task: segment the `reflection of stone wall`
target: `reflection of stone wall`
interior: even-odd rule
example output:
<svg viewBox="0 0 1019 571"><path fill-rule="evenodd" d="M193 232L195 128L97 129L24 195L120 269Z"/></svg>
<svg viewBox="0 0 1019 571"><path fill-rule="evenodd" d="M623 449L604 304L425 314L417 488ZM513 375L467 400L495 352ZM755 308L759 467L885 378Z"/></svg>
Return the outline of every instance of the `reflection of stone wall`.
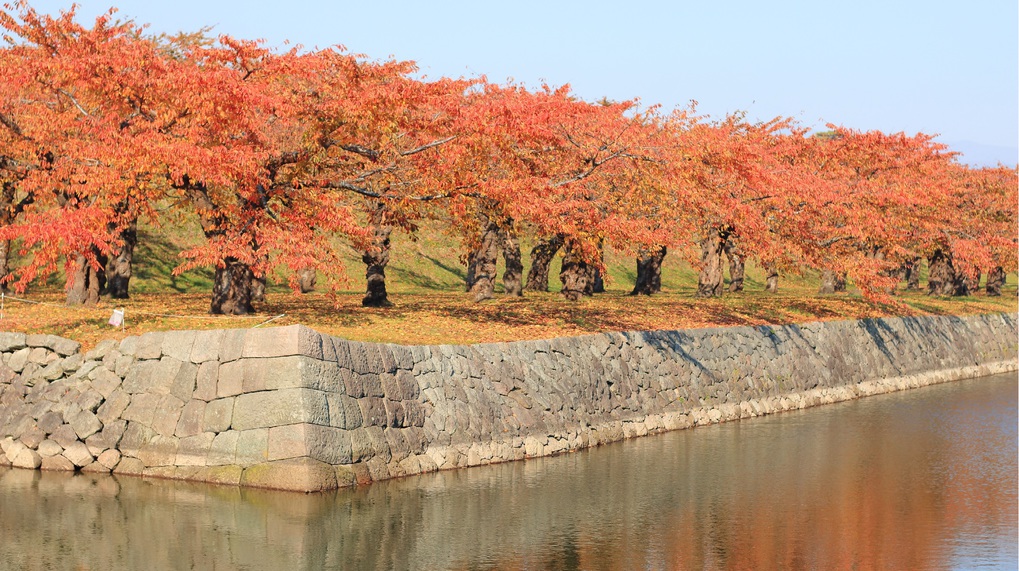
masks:
<svg viewBox="0 0 1019 571"><path fill-rule="evenodd" d="M353 342L322 335L302 326L268 329L153 333L102 344L82 355L76 342L45 335L0 334L0 463L29 468L107 472L310 491L435 470L549 455L640 435L787 410L1016 368L1016 316L993 315L970 317L928 317L661 332L617 333L539 341L458 346L399 346Z"/></svg>

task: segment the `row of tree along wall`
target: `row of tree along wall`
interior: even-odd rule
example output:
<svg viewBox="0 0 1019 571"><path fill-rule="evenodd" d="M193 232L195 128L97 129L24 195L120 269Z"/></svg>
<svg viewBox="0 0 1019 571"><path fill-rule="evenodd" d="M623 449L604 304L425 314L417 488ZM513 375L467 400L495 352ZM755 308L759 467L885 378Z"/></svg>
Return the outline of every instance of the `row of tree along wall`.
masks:
<svg viewBox="0 0 1019 571"><path fill-rule="evenodd" d="M550 455L636 436L783 411L945 381L1016 370L1017 334L1016 315L999 314L965 317L917 317L790 325L604 334L547 340L461 346L401 346L355 342L323 335L302 326L264 329L162 332L102 343L82 355L79 343L50 335L0 334L0 464L32 469L105 472L302 491L317 491L424 472Z"/></svg>

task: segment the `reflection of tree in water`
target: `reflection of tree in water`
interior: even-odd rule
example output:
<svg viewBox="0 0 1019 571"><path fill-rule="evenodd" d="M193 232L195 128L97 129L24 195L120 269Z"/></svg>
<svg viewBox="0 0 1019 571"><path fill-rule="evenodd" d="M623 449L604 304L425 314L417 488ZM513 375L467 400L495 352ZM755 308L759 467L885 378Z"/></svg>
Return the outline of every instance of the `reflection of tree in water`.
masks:
<svg viewBox="0 0 1019 571"><path fill-rule="evenodd" d="M811 410L648 438L558 457L390 481L355 490L316 495L276 493L179 483L0 470L0 536L4 537L3 567L24 569L81 568L326 569L592 570L655 569L924 569L950 566L948 547L964 529L1013 542L1016 527L1015 380L958 383Z"/></svg>

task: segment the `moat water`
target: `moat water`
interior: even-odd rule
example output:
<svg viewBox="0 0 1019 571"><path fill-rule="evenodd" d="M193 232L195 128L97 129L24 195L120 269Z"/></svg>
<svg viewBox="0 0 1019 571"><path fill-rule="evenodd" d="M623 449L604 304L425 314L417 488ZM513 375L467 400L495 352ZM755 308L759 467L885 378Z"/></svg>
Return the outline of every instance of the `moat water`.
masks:
<svg viewBox="0 0 1019 571"><path fill-rule="evenodd" d="M1007 375L959 382L778 415L643 438L558 457L414 477L321 495L268 492L155 480L58 474L0 468L0 569L136 570L185 569L221 570L418 569L494 570L851 569L1019 569L1017 377Z"/></svg>

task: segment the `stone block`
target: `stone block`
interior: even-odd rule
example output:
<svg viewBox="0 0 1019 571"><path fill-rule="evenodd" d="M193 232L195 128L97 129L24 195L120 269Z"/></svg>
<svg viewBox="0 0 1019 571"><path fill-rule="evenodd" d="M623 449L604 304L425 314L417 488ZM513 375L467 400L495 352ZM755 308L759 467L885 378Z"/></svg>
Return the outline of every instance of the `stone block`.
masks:
<svg viewBox="0 0 1019 571"><path fill-rule="evenodd" d="M268 461L268 428L238 431L238 436L236 448L236 462L241 465L251 465Z"/></svg>
<svg viewBox="0 0 1019 571"><path fill-rule="evenodd" d="M131 394L145 393L149 391L153 382L153 375L158 364L156 360L137 363L130 367L125 376L121 388Z"/></svg>
<svg viewBox="0 0 1019 571"><path fill-rule="evenodd" d="M53 361L44 367L37 375L39 377L51 381L58 379L64 376L65 374L60 361Z"/></svg>
<svg viewBox="0 0 1019 571"><path fill-rule="evenodd" d="M72 373L78 370L83 365L84 361L83 356L78 352L59 361L61 369L66 373Z"/></svg>
<svg viewBox="0 0 1019 571"><path fill-rule="evenodd" d="M111 351L118 347L119 343L114 340L108 339L101 341L91 350L85 353L85 361L93 360L100 361Z"/></svg>
<svg viewBox="0 0 1019 571"><path fill-rule="evenodd" d="M177 451L176 466L206 466L211 447L215 438L214 434L206 432L204 433L180 439Z"/></svg>
<svg viewBox="0 0 1019 571"><path fill-rule="evenodd" d="M0 335L0 352L4 353L16 351L26 347L26 334L22 333L6 332L2 332Z"/></svg>
<svg viewBox="0 0 1019 571"><path fill-rule="evenodd" d="M29 450L29 448L17 440L10 440L5 442L6 445L4 449L4 453L7 459L13 464L16 458L24 451ZM38 467L38 464L32 468Z"/></svg>
<svg viewBox="0 0 1019 571"><path fill-rule="evenodd" d="M75 464L62 455L53 456L42 458L39 469L46 471L75 471Z"/></svg>
<svg viewBox="0 0 1019 571"><path fill-rule="evenodd" d="M87 465L93 462L94 458L88 448L84 443L79 441L72 444L64 449L62 455L73 463L75 466L80 467Z"/></svg>
<svg viewBox="0 0 1019 571"><path fill-rule="evenodd" d="M206 482L215 484L239 486L243 472L243 468L235 465L225 465L223 466L212 466L201 468L195 472L193 479L197 481Z"/></svg>
<svg viewBox="0 0 1019 571"><path fill-rule="evenodd" d="M172 395L163 395L160 399L152 421L152 428L159 434L165 436L173 436L180 418L185 402Z"/></svg>
<svg viewBox="0 0 1019 571"><path fill-rule="evenodd" d="M145 425L151 427L158 407L162 399L162 395L147 393L132 395L130 403L120 416L125 420L137 422Z"/></svg>
<svg viewBox="0 0 1019 571"><path fill-rule="evenodd" d="M56 442L48 439L40 443L37 450L40 456L44 458L57 455L63 453L63 447Z"/></svg>
<svg viewBox="0 0 1019 571"><path fill-rule="evenodd" d="M72 427L68 424L63 424L52 433L49 436L50 439L55 441L65 449L75 442L78 442L78 438Z"/></svg>
<svg viewBox="0 0 1019 571"><path fill-rule="evenodd" d="M137 349L139 345L140 338L136 336L124 338L117 347L118 352L124 355L135 355Z"/></svg>
<svg viewBox="0 0 1019 571"><path fill-rule="evenodd" d="M333 427L347 429L354 429L360 427L362 424L361 412L356 400L346 395L335 393L326 393L329 410L329 424Z"/></svg>
<svg viewBox="0 0 1019 571"><path fill-rule="evenodd" d="M129 422L119 444L119 448L122 453L127 456L137 457L140 449L150 443L157 435L154 430L149 427L136 422Z"/></svg>
<svg viewBox="0 0 1019 571"><path fill-rule="evenodd" d="M170 394L178 375L184 367L184 362L171 357L165 356L160 359L152 370L150 384L147 392L165 395ZM190 367L192 363L186 364ZM189 400L190 395L186 396Z"/></svg>
<svg viewBox="0 0 1019 571"><path fill-rule="evenodd" d="M322 342L321 335L306 326L300 325L294 325L283 327L248 329L245 335L242 358L277 357L295 355L303 355L318 359L323 359Z"/></svg>
<svg viewBox="0 0 1019 571"><path fill-rule="evenodd" d="M121 460L113 470L113 473L117 475L122 475L139 476L143 475L145 467L144 463L138 458L122 455Z"/></svg>
<svg viewBox="0 0 1019 571"><path fill-rule="evenodd" d="M225 397L238 395L243 392L245 360L239 360L221 364L218 370L218 378L216 396L220 398Z"/></svg>
<svg viewBox="0 0 1019 571"><path fill-rule="evenodd" d="M366 426L386 426L387 420L387 414L385 404L385 399L374 397L366 397L357 400L363 424Z"/></svg>
<svg viewBox="0 0 1019 571"><path fill-rule="evenodd" d="M136 455L143 463L146 467L173 466L176 460L180 439L170 436L166 436L157 434L151 438L148 443L144 444L138 448Z"/></svg>
<svg viewBox="0 0 1019 571"><path fill-rule="evenodd" d="M343 429L307 424L297 424L288 426L270 428L268 438L268 456L270 461L301 457L310 457L334 465L351 463L352 452L350 434Z"/></svg>
<svg viewBox="0 0 1019 571"><path fill-rule="evenodd" d="M109 470L113 470L121 460L122 455L118 450L110 449L102 453L97 457L96 462Z"/></svg>
<svg viewBox="0 0 1019 571"><path fill-rule="evenodd" d="M328 406L325 393L313 389L295 388L244 394L236 397L233 414L232 427L239 430L280 426L299 423L311 423L325 426L329 425Z"/></svg>
<svg viewBox="0 0 1019 571"><path fill-rule="evenodd" d="M47 436L45 432L34 425L24 432L20 438L21 442L30 448L37 448L38 446Z"/></svg>
<svg viewBox="0 0 1019 571"><path fill-rule="evenodd" d="M215 361L219 359L220 347L225 332L221 330L211 330L207 331L199 331L195 332L195 340L190 355L190 360L192 363L199 364L210 361Z"/></svg>
<svg viewBox="0 0 1019 571"><path fill-rule="evenodd" d="M97 455L104 450L109 449L116 448L124 435L127 427L127 422L123 420L118 420L104 426L102 430L86 439L86 443L93 455Z"/></svg>
<svg viewBox="0 0 1019 571"><path fill-rule="evenodd" d="M167 356L183 362L190 362L193 348L195 344L197 331L165 331L161 345L161 352L163 356Z"/></svg>
<svg viewBox="0 0 1019 571"><path fill-rule="evenodd" d="M170 389L170 394L184 401L190 400L195 392L198 372L198 366L190 362L183 362L174 378L173 382Z"/></svg>
<svg viewBox="0 0 1019 571"><path fill-rule="evenodd" d="M79 406L83 410L94 413L103 402L104 398L103 395L93 388L89 388L84 392L75 400L75 404Z"/></svg>
<svg viewBox="0 0 1019 571"><path fill-rule="evenodd" d="M247 329L235 329L231 330L225 330L220 341L219 362L230 362L241 358L243 354L246 333Z"/></svg>
<svg viewBox="0 0 1019 571"><path fill-rule="evenodd" d="M203 431L218 433L228 430L231 426L233 418L235 402L236 397L228 397L209 402L205 408L202 420L202 427Z"/></svg>
<svg viewBox="0 0 1019 571"><path fill-rule="evenodd" d="M83 441L88 437L102 429L102 424L95 414L87 410L82 410L69 419L69 423L79 439Z"/></svg>
<svg viewBox="0 0 1019 571"><path fill-rule="evenodd" d="M162 355L162 343L164 336L164 332L150 332L139 337L137 347L134 352L134 356L138 359L152 360L159 359Z"/></svg>
<svg viewBox="0 0 1019 571"><path fill-rule="evenodd" d="M174 435L180 437L187 437L196 435L203 432L204 421L207 403L204 400L192 399L185 404L181 413Z"/></svg>
<svg viewBox="0 0 1019 571"><path fill-rule="evenodd" d="M216 434L210 447L205 465L214 466L233 464L236 462L236 454L238 441L240 432L232 430ZM263 458L258 461L266 460Z"/></svg>
<svg viewBox="0 0 1019 571"><path fill-rule="evenodd" d="M29 357L33 349L27 348L20 349L11 354L10 358L7 362L7 366L12 370L19 373L22 372L29 361Z"/></svg>
<svg viewBox="0 0 1019 571"><path fill-rule="evenodd" d="M215 361L207 361L199 365L197 372L196 387L192 397L208 402L217 398L219 367L219 363Z"/></svg>
<svg viewBox="0 0 1019 571"><path fill-rule="evenodd" d="M299 458L266 463L246 468L243 472L240 482L242 486L294 491L309 493L329 490L337 488L335 468L329 464L308 458Z"/></svg>
<svg viewBox="0 0 1019 571"><path fill-rule="evenodd" d="M98 408L96 413L97 417L104 425L110 423L119 419L131 403L131 396L123 390L115 389Z"/></svg>

